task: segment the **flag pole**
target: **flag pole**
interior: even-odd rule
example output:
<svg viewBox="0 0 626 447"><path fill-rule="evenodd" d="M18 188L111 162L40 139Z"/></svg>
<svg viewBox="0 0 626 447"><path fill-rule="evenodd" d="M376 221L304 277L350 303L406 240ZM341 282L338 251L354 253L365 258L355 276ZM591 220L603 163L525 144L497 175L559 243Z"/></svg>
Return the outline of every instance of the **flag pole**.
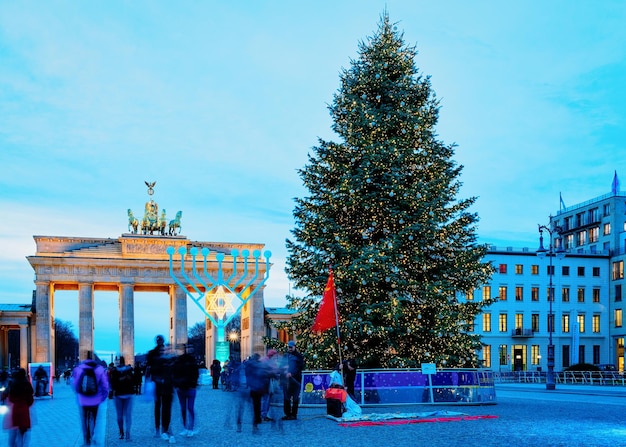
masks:
<svg viewBox="0 0 626 447"><path fill-rule="evenodd" d="M335 319L337 337L338 349L338 353L339 363L341 371L344 387L346 385L345 381L345 377L342 365L343 365L341 344L339 322L338 315L338 310L335 284L333 270L332 265L329 267L331 275L333 275L333 291L332 289L333 296L333 300Z"/></svg>

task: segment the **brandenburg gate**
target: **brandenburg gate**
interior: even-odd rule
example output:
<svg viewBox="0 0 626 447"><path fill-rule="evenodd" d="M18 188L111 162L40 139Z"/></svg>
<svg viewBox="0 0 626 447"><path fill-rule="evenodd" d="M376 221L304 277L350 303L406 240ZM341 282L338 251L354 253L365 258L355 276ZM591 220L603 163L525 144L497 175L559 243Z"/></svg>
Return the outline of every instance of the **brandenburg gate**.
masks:
<svg viewBox="0 0 626 447"><path fill-rule="evenodd" d="M134 292L166 292L169 297L169 344L179 351L188 339L187 304L200 306L206 316L206 362L216 357L216 350L225 317L231 318L240 313L241 323L241 356L263 351L264 321L263 291L270 264L256 262L254 272L243 282L240 253L259 253L265 245L210 242L193 242L177 234L180 230L180 211L170 225L169 235L158 218L146 222L146 216L154 218L158 208L151 199L146 205L146 213L140 227L129 209L129 231L118 238L94 238L35 236L36 254L27 258L35 272L35 306L36 312L34 334L31 338L31 357L33 362L55 362L54 317L55 292L61 290L78 291L79 327L79 355L82 360L94 349L94 291L113 291L118 293L120 352L130 363L134 359L135 319L142 316L135 313ZM212 318L209 311L215 310L216 296L221 295L218 305L222 305L225 288L240 306L235 309L228 301L229 309L218 307L219 319ZM200 250L204 255L202 277L196 270L195 254ZM225 281L211 282L211 278L237 277L240 281L229 283ZM173 252L181 254L181 258L171 257ZM146 182L152 195L152 185ZM248 260L244 259L247 273Z"/></svg>

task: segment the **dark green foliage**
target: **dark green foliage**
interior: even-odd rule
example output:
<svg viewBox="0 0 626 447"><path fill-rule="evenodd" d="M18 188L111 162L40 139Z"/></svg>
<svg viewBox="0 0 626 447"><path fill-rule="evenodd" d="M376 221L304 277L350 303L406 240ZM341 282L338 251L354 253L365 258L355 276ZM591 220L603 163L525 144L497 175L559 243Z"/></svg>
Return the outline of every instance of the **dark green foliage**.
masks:
<svg viewBox="0 0 626 447"><path fill-rule="evenodd" d="M440 366L479 366L476 351L482 347L479 338L467 331L474 318L489 301L467 302L458 299L462 292L472 291L491 277L491 265L481 262L486 250L476 242L477 215L468 210L476 199L455 199L461 185L459 178L462 168L453 161L454 147L438 140L435 131L439 107L428 77L423 77L414 65L416 50L406 45L385 13L374 36L359 46L359 57L341 75L341 86L329 107L340 142L320 140L309 156L308 163L299 173L310 195L295 200L293 239L287 240L288 251L287 270L297 289L305 291L305 297L288 297L290 307L302 311L292 323L298 333L298 344L311 367L328 368L338 360L336 331L330 329L320 335L310 331L328 275L328 266L333 265L339 307L343 355L356 356L361 367L417 367L423 362L436 363Z"/></svg>

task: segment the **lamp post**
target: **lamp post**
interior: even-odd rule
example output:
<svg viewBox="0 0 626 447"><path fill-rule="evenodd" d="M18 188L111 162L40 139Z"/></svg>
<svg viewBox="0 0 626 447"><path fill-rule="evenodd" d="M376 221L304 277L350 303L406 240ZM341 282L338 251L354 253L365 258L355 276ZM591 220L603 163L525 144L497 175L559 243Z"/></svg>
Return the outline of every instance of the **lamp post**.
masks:
<svg viewBox="0 0 626 447"><path fill-rule="evenodd" d="M538 225L538 229L540 234L540 246L536 253L538 257L543 258L547 255L549 258L549 268L548 272L549 280L548 296L549 304L548 330L549 336L547 360L546 390L555 390L554 370L555 360L555 351L553 341L554 320L553 307L554 296L552 279L554 274L553 269L553 257L555 256L559 259L563 259L565 252L561 243L555 250L553 237L554 233L559 234L562 232L562 228L558 226L552 226L552 228L542 225ZM548 232L550 237L548 250L543 246L543 230ZM553 219L550 216L550 221Z"/></svg>

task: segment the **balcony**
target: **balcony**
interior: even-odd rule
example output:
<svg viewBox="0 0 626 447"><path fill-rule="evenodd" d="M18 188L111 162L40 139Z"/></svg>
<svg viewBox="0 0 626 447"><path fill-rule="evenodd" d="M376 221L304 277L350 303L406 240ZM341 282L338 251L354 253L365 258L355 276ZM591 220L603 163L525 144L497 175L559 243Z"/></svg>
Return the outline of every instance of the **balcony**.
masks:
<svg viewBox="0 0 626 447"><path fill-rule="evenodd" d="M511 336L514 338L527 338L534 337L534 332L530 329L518 328L516 328L511 331Z"/></svg>

